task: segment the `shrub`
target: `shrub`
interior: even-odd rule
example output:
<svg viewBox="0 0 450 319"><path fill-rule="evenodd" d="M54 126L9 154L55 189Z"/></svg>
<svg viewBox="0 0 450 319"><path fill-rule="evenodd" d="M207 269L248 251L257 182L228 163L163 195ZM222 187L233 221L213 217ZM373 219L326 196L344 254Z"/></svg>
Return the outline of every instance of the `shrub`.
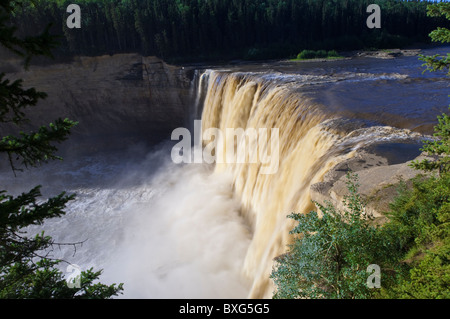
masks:
<svg viewBox="0 0 450 319"><path fill-rule="evenodd" d="M324 58L335 57L339 57L339 55L336 50L332 50L327 52L326 50L316 50L318 51L310 50L304 50L297 55L297 59L302 60L309 59Z"/></svg>
<svg viewBox="0 0 450 319"><path fill-rule="evenodd" d="M316 58L316 52L312 50L304 50L297 55L297 59L311 59Z"/></svg>
<svg viewBox="0 0 450 319"><path fill-rule="evenodd" d="M297 236L286 254L276 259L275 265L271 276L276 286L277 290L274 295L274 299L316 298L331 299L366 299L371 297L375 292L368 287L367 282L369 275L367 271L368 266L374 264L378 265L384 269L396 269L397 253L383 235L379 227L371 225L373 218L365 213L365 208L361 198L357 192L357 175L349 173L347 185L350 195L344 198L344 203L347 209L342 212L337 210L329 202L326 207L316 203L323 215L321 218L315 210L304 215L300 214L292 214L288 217L298 221L298 225L290 233Z"/></svg>
<svg viewBox="0 0 450 319"><path fill-rule="evenodd" d="M337 51L335 50L330 50L332 51L328 51L328 54L327 52L328 57L339 57L339 55Z"/></svg>
<svg viewBox="0 0 450 319"><path fill-rule="evenodd" d="M450 282L450 174L445 174L438 177L433 176L428 178L418 177L414 180L412 189L404 189L391 205L389 214L390 221L385 227L385 232L392 234L391 240L399 249L408 268L407 272L401 274L396 284L389 289L383 289L382 294L383 298L421 298L430 299L450 297L449 288Z"/></svg>

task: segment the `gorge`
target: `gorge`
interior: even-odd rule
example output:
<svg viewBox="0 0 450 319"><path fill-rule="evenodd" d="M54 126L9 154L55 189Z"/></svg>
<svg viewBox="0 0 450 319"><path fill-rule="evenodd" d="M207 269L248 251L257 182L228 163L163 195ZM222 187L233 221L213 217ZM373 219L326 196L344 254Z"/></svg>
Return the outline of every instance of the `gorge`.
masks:
<svg viewBox="0 0 450 319"><path fill-rule="evenodd" d="M80 121L72 137L60 147L65 162L46 165L39 171L32 170L14 177L6 165L2 169L2 183L15 193L43 182L46 196L62 190L78 194L65 217L45 223L44 228L59 242L85 242L78 249L55 250L54 254L85 268L94 267L104 269L105 281L124 282L124 298L270 298L274 289L269 278L274 258L284 253L293 225L285 216L293 212L306 212L315 208L311 200L340 202L345 191L342 179L349 168L361 176L361 190L368 198L379 197L368 206L381 221L389 194L383 190L399 181L413 177L415 173L405 163L420 156L421 141L431 134L436 117L447 109L448 80L436 74L424 74L415 52L404 51L397 57L376 58L365 56L336 61L240 63L225 65L199 65L171 66L156 58L132 54L77 58L69 63L33 65L29 71L21 71L15 61L2 61L10 77L24 78L24 83L48 93L48 98L30 112L31 123L47 123L59 116ZM172 146L171 133L180 126L193 130L193 120L202 120L202 130L210 128L279 128L279 168L275 174L260 174L262 164L199 164L177 165L170 160Z"/></svg>

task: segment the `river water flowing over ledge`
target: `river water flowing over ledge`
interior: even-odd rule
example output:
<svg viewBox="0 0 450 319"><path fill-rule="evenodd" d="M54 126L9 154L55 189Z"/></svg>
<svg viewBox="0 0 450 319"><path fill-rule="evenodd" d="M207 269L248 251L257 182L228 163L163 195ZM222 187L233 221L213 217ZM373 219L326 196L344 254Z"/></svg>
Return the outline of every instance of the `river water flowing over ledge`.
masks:
<svg viewBox="0 0 450 319"><path fill-rule="evenodd" d="M293 212L306 212L313 209L311 187L322 182L336 165L351 159L362 150L374 152L388 161L372 164L380 166L409 161L420 155L421 140L432 133L436 117L447 110L449 81L439 74L424 73L417 56L404 56L387 60L368 57L326 62L278 62L178 68L135 56L118 58L113 56L84 61L71 65L73 77L67 84L68 92L78 92L74 85L83 81L83 68L96 76L98 81L105 77L99 90L84 98L75 94L58 95L50 104L63 101L69 117L80 120L81 128L74 137L76 147L66 149L64 162L51 164L16 177L4 166L1 181L3 187L16 194L43 183L45 197L64 190L77 195L64 217L47 221L42 228L58 242L84 242L78 247L55 247L54 256L78 265L83 269L103 269L102 282L124 282L124 298L270 298L274 289L269 277L274 258L283 253L290 239L289 232L293 225L285 216ZM279 128L279 166L275 174L260 174L261 164L174 164L170 157L173 144L170 132L180 126L192 129L194 120L201 120L204 131L210 128ZM83 126L91 116L96 117L102 114L99 127ZM39 67L27 77L38 83ZM124 97L119 101L112 96L119 88ZM66 68L55 66L55 74L67 72ZM75 102L80 109L70 109ZM117 140L116 148L108 147Z"/></svg>

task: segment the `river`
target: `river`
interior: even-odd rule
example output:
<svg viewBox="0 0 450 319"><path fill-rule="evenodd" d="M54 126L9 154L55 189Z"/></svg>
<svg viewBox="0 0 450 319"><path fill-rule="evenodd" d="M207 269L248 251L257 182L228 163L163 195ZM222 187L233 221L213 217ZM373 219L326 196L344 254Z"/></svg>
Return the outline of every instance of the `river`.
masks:
<svg viewBox="0 0 450 319"><path fill-rule="evenodd" d="M260 175L261 164L240 165L176 164L171 160L171 150L175 142L168 135L166 141L151 148L135 144L118 153L70 158L15 176L6 168L2 174L2 185L12 193L25 191L26 187L42 184L44 197L53 195L62 190L76 194L76 200L70 203L64 217L47 221L42 227L59 243L84 242L80 246L56 247L52 254L85 270L92 267L104 270L100 281L107 283L124 283L124 298L269 298L273 290L268 278L274 257L282 253L289 241L288 232L292 226L285 217L293 211L306 211L313 208L310 200L309 187L322 180L327 171L359 148L373 145L398 162L410 160L420 154L421 139L432 133L436 117L447 110L449 82L442 73L425 73L417 56L405 56L389 59L366 57L316 62L277 61L254 63L240 63L199 67L192 82L192 90L196 96L186 126L191 127L193 119L202 120L203 128L279 128L279 167L275 174ZM425 54L450 51L448 47L425 50ZM30 233L42 230L32 226ZM60 265L65 272L67 262Z"/></svg>

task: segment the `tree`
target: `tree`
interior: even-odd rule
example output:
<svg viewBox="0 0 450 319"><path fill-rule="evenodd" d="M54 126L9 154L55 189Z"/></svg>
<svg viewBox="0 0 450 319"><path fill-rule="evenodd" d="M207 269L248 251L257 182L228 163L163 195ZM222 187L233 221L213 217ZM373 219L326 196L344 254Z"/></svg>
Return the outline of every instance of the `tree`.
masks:
<svg viewBox="0 0 450 319"><path fill-rule="evenodd" d="M433 171L438 170L440 174L450 172L450 117L446 114L442 114L442 116L438 116L438 125L435 126L435 131L434 135L436 139L432 141L426 141L422 150L430 155L435 156L437 160L431 161L427 159L420 161L416 161L412 163L412 167L422 170L429 171ZM425 62L424 66L428 67L425 71L434 72L440 70L448 70L447 76L450 76L450 53L448 53L446 57L438 55L430 56L421 55L421 60ZM438 4L429 5L427 8L429 16L444 16L450 21L450 3L436 3ZM443 43L450 43L450 29L440 27L429 34L433 41L439 41Z"/></svg>
<svg viewBox="0 0 450 319"><path fill-rule="evenodd" d="M23 229L31 225L41 225L46 219L63 216L66 203L74 199L74 195L68 195L64 192L43 202L39 199L41 186L37 186L28 192L15 197L7 194L6 190L0 191L0 298L107 298L117 295L123 289L122 284L108 286L96 282L102 271L95 272L91 269L81 273L80 281L76 288L70 288L60 271L55 267L62 261L49 259L48 250L53 245L63 245L54 242L51 237L41 233L32 238L28 237ZM0 139L0 153L7 155L12 169L15 173L23 170L20 166L35 167L54 159L61 159L56 155L57 149L54 144L66 140L76 122L66 119L58 119L47 126L41 126L37 131L28 133L20 132L20 136L8 135ZM51 51L57 43L55 37L50 35L48 26L41 35L22 37L15 36L17 29L10 21L12 11L19 6L23 5L22 1L0 0L0 45L24 59L26 69L29 65L31 58L35 56L51 56ZM36 104L47 95L34 89L23 89L21 79L11 83L2 72L0 76L0 123L7 128L11 125L19 126L27 121L25 114L26 109Z"/></svg>
<svg viewBox="0 0 450 319"><path fill-rule="evenodd" d="M430 141L425 141L424 145L421 150L429 155L434 156L435 160L432 161L428 159L425 159L421 161L414 161L411 166L417 169L427 171L437 171L441 174L450 173L450 117L446 114L442 114L442 116L438 116L438 123L435 127L435 131L434 135L435 139Z"/></svg>
<svg viewBox="0 0 450 319"><path fill-rule="evenodd" d="M396 267L396 251L385 238L379 228L371 224L372 217L365 213L365 206L358 192L357 175L350 173L346 176L349 195L344 198L345 211L338 211L330 202L325 206L315 202L321 212L321 217L316 211L312 211L307 214L292 214L288 217L298 221L298 225L290 233L297 236L287 253L277 259L271 277L278 288L273 298L280 299L312 298L325 299L368 299L375 293L367 286L368 275L367 270L369 266L375 264L385 269L392 269Z"/></svg>
<svg viewBox="0 0 450 319"><path fill-rule="evenodd" d="M403 189L392 204L388 214L390 221L385 227L395 234L393 240L397 241L399 248L404 254L404 259L410 270L402 274L390 289L383 290L381 296L386 298L445 299L450 298L450 293L448 289L450 282L450 118L446 113L438 117L438 123L435 127L435 140L425 142L422 150L430 155L436 157L434 161L426 160L413 162L411 167L428 172L438 171L439 175L423 176L419 175L413 182L412 189ZM450 65L450 53L446 58L437 56L421 57L428 71L446 70ZM428 6L428 15L443 15L450 20L450 3L440 3ZM429 35L435 41L450 42L450 30L443 28L438 28ZM450 72L446 75L450 76Z"/></svg>
<svg viewBox="0 0 450 319"><path fill-rule="evenodd" d="M322 206L316 203L323 216L314 211L305 215L293 214L289 216L300 223L290 233L297 236L286 254L277 258L271 277L278 288L273 298L439 298L448 299L450 296L448 288L450 284L450 152L450 120L448 115L444 114L438 118L438 124L435 128L436 141L426 141L422 150L437 158L433 161L426 160L413 162L412 166L418 169L428 171L440 171L438 176L419 176L411 181L413 186L409 188L402 182L399 194L390 206L390 211L385 214L390 220L379 228L370 224L370 216L364 215L364 206L358 193L355 175L348 175L348 187L350 195L344 199L347 209L343 212L337 211L333 205ZM382 290L372 291L365 286L366 275L365 268L369 263L379 265L383 271ZM443 58L422 56L429 71L448 69L448 61ZM440 3L428 7L429 14L444 14L450 20L450 3ZM431 34L431 38L449 42L448 30L441 28Z"/></svg>
<svg viewBox="0 0 450 319"><path fill-rule="evenodd" d="M434 176L426 178L420 175L413 180L412 188L403 187L399 195L390 206L390 211L385 214L390 220L383 228L384 232L390 237L389 241L397 248L405 268L403 272L399 273L394 284L389 287L382 287L381 298L400 299L410 298L419 299L434 299L441 298L446 299L450 298L450 293L448 289L450 282L450 174L445 174L438 177Z"/></svg>
<svg viewBox="0 0 450 319"><path fill-rule="evenodd" d="M249 58L267 59L288 57L305 49L324 50L348 50L379 47L396 47L425 39L429 32L434 29L438 19L426 15L426 1L388 0L265 0L236 0L232 1L220 0L80 0L76 2L83 8L82 21L83 27L76 33L65 27L64 13L71 0L33 0L24 10L15 11L15 20L25 33L51 21L56 22L52 31L63 35L63 46L57 50L62 54L70 54L98 55L125 52L136 52L148 55L163 54L166 59L196 60L242 58L250 51ZM365 22L367 18L366 9L370 3L379 3L383 12L383 30L366 30Z"/></svg>
<svg viewBox="0 0 450 319"><path fill-rule="evenodd" d="M436 55L432 56L427 56L421 55L421 60L425 62L424 66L426 66L428 71L447 70L450 77L450 53L448 53L447 56ZM450 3L441 2L439 3L427 6L427 15L430 17L438 17L443 16L450 21ZM450 30L444 27L439 27L430 33L430 37L434 42L449 43L450 41Z"/></svg>

